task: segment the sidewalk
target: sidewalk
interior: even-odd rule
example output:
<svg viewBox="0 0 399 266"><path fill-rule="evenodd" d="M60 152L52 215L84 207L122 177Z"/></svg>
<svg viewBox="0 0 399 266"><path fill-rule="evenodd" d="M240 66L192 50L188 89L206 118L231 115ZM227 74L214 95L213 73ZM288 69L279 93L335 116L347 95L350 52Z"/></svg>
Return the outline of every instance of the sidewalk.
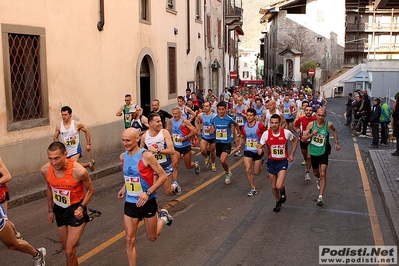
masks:
<svg viewBox="0 0 399 266"><path fill-rule="evenodd" d="M46 197L46 183L43 176L39 172L38 168L38 173L32 175L21 177L13 177L12 181L8 183L9 191L10 195L9 208L20 206L20 205L34 201L38 199ZM96 162L96 170L92 172L89 172L91 179L94 180L104 177L122 170L122 166L119 157L122 151L118 152L109 154L99 157L95 158ZM82 160L83 162L86 160Z"/></svg>
<svg viewBox="0 0 399 266"><path fill-rule="evenodd" d="M399 183L396 178L399 178L399 156L393 156L390 154L396 150L393 149L391 150L369 150L370 157L372 165L374 169L375 175L378 182L378 187L384 203L385 211L387 213L392 231L393 231L396 243L399 244Z"/></svg>

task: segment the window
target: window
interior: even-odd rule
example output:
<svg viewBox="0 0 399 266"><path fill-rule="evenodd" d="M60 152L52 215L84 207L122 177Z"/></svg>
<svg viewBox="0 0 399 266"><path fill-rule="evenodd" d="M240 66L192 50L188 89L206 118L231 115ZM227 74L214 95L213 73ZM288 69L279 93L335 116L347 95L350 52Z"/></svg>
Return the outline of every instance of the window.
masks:
<svg viewBox="0 0 399 266"><path fill-rule="evenodd" d="M176 0L167 0L167 10L171 10L175 11L176 9Z"/></svg>
<svg viewBox="0 0 399 266"><path fill-rule="evenodd" d="M218 19L218 25L217 23L218 31L218 47L221 48L222 48L222 31L221 20Z"/></svg>
<svg viewBox="0 0 399 266"><path fill-rule="evenodd" d="M319 36L316 38L317 42L322 42L323 41L323 37Z"/></svg>
<svg viewBox="0 0 399 266"><path fill-rule="evenodd" d="M201 20L201 0L196 0L195 15L196 13L196 20Z"/></svg>
<svg viewBox="0 0 399 266"><path fill-rule="evenodd" d="M169 44L168 47L168 74L169 82L168 80L169 86L169 97L172 98L176 97L177 93L177 85L176 56L176 49L175 45Z"/></svg>
<svg viewBox="0 0 399 266"><path fill-rule="evenodd" d="M206 27L207 31L206 29L207 37L207 45L208 47L212 47L211 38L211 20L210 15L207 15Z"/></svg>
<svg viewBox="0 0 399 266"><path fill-rule="evenodd" d="M150 0L140 0L140 21L141 23L145 23L149 24L150 22Z"/></svg>
<svg viewBox="0 0 399 266"><path fill-rule="evenodd" d="M3 64L5 72L4 78L5 82L7 117L7 127L9 131L13 131L47 125L49 125L48 110L46 67L45 29L41 28L16 25L9 25L1 24L3 44L3 56L4 60Z"/></svg>
<svg viewBox="0 0 399 266"><path fill-rule="evenodd" d="M249 71L243 71L243 78L249 78Z"/></svg>

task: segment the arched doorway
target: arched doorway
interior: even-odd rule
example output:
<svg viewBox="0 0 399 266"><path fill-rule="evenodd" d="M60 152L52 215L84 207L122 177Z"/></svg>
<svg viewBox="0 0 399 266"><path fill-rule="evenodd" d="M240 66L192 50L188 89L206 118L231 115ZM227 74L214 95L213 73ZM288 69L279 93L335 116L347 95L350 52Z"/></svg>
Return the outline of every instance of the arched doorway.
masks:
<svg viewBox="0 0 399 266"><path fill-rule="evenodd" d="M204 90L204 79L203 74L202 63L200 62L198 62L197 65L195 72L195 79L196 85L198 85L200 89Z"/></svg>
<svg viewBox="0 0 399 266"><path fill-rule="evenodd" d="M151 69L150 64L153 64L151 59L147 54L143 59L140 66L140 103L141 107L143 110L143 114L146 115L151 111L151 98L152 100L151 93Z"/></svg>

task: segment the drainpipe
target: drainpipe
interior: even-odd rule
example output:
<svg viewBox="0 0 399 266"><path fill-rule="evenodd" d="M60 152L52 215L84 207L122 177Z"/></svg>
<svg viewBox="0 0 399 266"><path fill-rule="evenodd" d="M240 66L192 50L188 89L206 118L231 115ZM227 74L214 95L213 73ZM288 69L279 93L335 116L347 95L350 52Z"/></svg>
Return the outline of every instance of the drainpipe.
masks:
<svg viewBox="0 0 399 266"><path fill-rule="evenodd" d="M104 11L104 0L99 0L100 9L99 14L100 12L100 21L98 21L97 25L97 29L100 31L102 31L105 24Z"/></svg>
<svg viewBox="0 0 399 266"><path fill-rule="evenodd" d="M186 54L189 54L190 52L190 43L191 45L190 40L190 0L187 0L187 45Z"/></svg>

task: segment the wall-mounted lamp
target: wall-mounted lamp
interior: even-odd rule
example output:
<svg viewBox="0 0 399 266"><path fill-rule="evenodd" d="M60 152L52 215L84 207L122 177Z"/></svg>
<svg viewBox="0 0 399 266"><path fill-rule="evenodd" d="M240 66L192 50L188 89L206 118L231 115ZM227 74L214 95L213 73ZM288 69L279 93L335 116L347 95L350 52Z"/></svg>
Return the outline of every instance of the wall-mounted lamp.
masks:
<svg viewBox="0 0 399 266"><path fill-rule="evenodd" d="M240 40L239 38L237 41L238 43L242 41Z"/></svg>
<svg viewBox="0 0 399 266"><path fill-rule="evenodd" d="M178 33L178 29L176 28L174 28L174 35L177 35Z"/></svg>
<svg viewBox="0 0 399 266"><path fill-rule="evenodd" d="M201 38L201 33L198 32L198 38Z"/></svg>

